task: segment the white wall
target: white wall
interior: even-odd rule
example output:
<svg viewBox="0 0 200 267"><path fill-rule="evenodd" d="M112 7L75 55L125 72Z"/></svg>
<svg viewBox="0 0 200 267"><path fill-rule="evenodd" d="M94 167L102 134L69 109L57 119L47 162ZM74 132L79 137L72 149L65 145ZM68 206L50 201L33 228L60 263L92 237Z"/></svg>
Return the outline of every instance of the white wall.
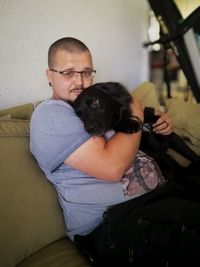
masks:
<svg viewBox="0 0 200 267"><path fill-rule="evenodd" d="M146 0L41 0L0 0L0 108L5 108L24 103L37 101L51 96L51 90L48 85L45 75L45 70L47 67L47 51L51 43L60 38L66 36L72 36L81 39L90 49L93 55L94 66L97 71L96 82L101 81L118 81L123 83L130 89L136 86L148 78L148 61L147 50L142 47L142 43L147 40L147 20L148 5Z"/></svg>

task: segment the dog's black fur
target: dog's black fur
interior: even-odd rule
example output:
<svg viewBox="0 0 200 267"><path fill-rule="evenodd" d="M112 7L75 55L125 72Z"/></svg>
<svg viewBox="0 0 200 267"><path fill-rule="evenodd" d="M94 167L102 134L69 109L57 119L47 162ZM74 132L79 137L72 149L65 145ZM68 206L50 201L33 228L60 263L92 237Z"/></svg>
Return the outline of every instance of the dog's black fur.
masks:
<svg viewBox="0 0 200 267"><path fill-rule="evenodd" d="M72 105L74 108L77 115L81 118L84 123L84 127L90 134L95 135L102 135L109 130L113 129L117 132L133 133L138 131L141 125L140 120L137 119L137 117L134 118L130 109L130 104L132 100L131 96L128 92L120 83L109 82L107 83L98 83L88 88L84 91L79 96Z"/></svg>
<svg viewBox="0 0 200 267"><path fill-rule="evenodd" d="M106 83L98 83L91 86L81 93L73 103L71 103L74 108L77 115L82 119L86 131L93 135L103 135L109 130L113 129L117 132L133 133L138 131L141 127L141 123L139 119L133 116L130 108L130 104L132 100L132 97L126 88L118 82L108 82ZM151 129L151 125L158 119L158 116L154 116L154 108L145 108L144 113L144 124L150 129L147 131L143 131L141 140L140 149L152 156L156 159L162 170L167 170L167 174L169 177L169 169L176 169L176 171L180 171L181 166L176 163L173 159L166 154L168 147L173 149L196 164L198 162L200 163L199 157L191 150L177 134L173 133L167 136L155 134Z"/></svg>

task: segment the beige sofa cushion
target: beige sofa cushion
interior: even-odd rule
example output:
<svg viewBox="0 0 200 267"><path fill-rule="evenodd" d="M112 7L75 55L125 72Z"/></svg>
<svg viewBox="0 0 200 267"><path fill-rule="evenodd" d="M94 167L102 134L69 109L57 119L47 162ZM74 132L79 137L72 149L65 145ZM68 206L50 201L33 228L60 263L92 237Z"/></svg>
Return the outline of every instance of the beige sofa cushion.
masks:
<svg viewBox="0 0 200 267"><path fill-rule="evenodd" d="M64 238L64 239L59 240L39 251L20 264L18 267L87 267L91 266L89 263L77 249L68 239Z"/></svg>
<svg viewBox="0 0 200 267"><path fill-rule="evenodd" d="M0 136L29 136L29 120L7 119L0 118Z"/></svg>
<svg viewBox="0 0 200 267"><path fill-rule="evenodd" d="M167 112L172 119L173 119L173 123L175 127L174 131L187 141L187 142L196 153L200 154L200 105L190 102L185 102L181 100L180 100L171 99L166 101L166 104Z"/></svg>
<svg viewBox="0 0 200 267"><path fill-rule="evenodd" d="M157 109L161 108L160 107L160 103L159 103L156 91L156 88L154 84L149 82L145 82L138 86L138 87L131 90L131 94L136 97L142 102L144 106L153 107Z"/></svg>
<svg viewBox="0 0 200 267"><path fill-rule="evenodd" d="M7 115L0 116L0 120L9 119L11 119L11 114L5 114Z"/></svg>
<svg viewBox="0 0 200 267"><path fill-rule="evenodd" d="M53 242L65 236L65 227L61 210L56 194L53 188L46 179L29 151L29 139L28 135L29 127L29 121L24 121L24 123L20 120L14 120L10 126L11 120L6 121L4 120L0 122L1 135L0 133L0 183L1 187L0 202L1 215L0 224L0 267L14 267L30 255L34 253Z"/></svg>
<svg viewBox="0 0 200 267"><path fill-rule="evenodd" d="M11 118L16 119L26 119L26 120L30 119L34 109L34 105L31 103L27 103L29 104L20 105L15 107L7 108L9 109L4 109L0 111L0 117L7 115L10 115Z"/></svg>

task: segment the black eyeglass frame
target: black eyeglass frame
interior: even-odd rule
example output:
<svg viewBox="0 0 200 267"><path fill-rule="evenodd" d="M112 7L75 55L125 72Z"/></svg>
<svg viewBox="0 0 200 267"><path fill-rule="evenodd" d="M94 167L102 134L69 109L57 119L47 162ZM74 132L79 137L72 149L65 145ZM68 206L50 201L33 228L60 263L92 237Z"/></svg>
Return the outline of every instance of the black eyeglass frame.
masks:
<svg viewBox="0 0 200 267"><path fill-rule="evenodd" d="M70 72L74 73L78 73L82 76L80 77L84 77L81 75L85 72L91 72L91 75L93 78L92 74L95 75L96 74L96 70L92 70L90 69L81 71L69 70L60 71L52 68L48 69L53 72L58 73L62 75L64 75Z"/></svg>

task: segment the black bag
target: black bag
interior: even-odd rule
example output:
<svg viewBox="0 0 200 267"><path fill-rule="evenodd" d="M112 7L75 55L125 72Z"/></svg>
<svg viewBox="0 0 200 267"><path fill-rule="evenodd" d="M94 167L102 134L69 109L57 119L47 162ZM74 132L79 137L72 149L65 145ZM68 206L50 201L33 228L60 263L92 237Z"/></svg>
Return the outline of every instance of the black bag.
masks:
<svg viewBox="0 0 200 267"><path fill-rule="evenodd" d="M200 266L200 204L184 199L182 189L175 183L169 182L156 189L138 198L117 205L107 210L104 215L105 221L87 236L75 236L75 242L81 250L90 260L94 266L103 267L113 266L120 267L130 266L139 267L193 267Z"/></svg>

